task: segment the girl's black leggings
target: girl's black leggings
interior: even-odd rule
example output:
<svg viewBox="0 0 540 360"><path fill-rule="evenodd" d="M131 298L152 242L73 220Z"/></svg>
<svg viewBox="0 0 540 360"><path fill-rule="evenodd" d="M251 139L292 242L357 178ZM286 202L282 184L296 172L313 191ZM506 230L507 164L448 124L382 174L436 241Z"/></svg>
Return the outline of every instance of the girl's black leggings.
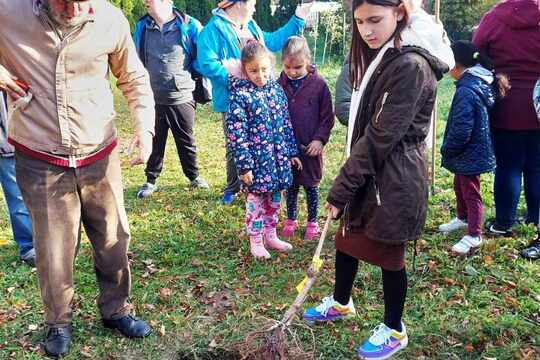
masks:
<svg viewBox="0 0 540 360"><path fill-rule="evenodd" d="M401 331L401 321L403 313L407 289L407 276L405 268L397 271L390 271L381 268L382 272L384 299L385 308L384 323L390 328ZM343 305L347 304L350 298L354 281L357 273L359 262L357 259L337 250L335 264L335 281L334 300Z"/></svg>

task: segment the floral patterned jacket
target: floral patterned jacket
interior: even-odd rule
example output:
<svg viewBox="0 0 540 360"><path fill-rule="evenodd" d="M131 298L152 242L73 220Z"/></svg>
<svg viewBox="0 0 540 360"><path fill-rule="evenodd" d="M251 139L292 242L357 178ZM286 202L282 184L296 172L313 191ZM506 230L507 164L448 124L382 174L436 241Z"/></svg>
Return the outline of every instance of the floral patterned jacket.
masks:
<svg viewBox="0 0 540 360"><path fill-rule="evenodd" d="M259 87L248 80L231 78L229 82L230 97L228 110L225 117L228 145L235 155L238 172L242 175L252 170L253 178L253 184L247 188L248 192L260 194L284 190L290 187L293 180L290 159L298 156L298 150L289 116L287 98L281 86L274 80L269 80L265 86Z"/></svg>

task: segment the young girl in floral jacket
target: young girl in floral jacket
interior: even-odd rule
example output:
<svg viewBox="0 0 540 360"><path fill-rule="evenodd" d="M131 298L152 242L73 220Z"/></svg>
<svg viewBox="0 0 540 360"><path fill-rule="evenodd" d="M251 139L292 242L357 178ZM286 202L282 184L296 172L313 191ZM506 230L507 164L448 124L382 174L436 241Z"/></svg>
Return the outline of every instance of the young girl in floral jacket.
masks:
<svg viewBox="0 0 540 360"><path fill-rule="evenodd" d="M246 214L246 227L249 235L251 254L257 258L270 258L267 248L286 251L293 247L277 237L276 230L281 199L281 191L288 189L292 184L291 163L301 169L301 163L298 157L298 150L289 117L287 98L279 84L270 78L272 70L272 56L263 45L256 41L251 41L242 49L241 60L243 69L248 79L240 79L230 78L229 88L230 92L229 107L225 117L228 145L234 153L240 178L247 189Z"/></svg>

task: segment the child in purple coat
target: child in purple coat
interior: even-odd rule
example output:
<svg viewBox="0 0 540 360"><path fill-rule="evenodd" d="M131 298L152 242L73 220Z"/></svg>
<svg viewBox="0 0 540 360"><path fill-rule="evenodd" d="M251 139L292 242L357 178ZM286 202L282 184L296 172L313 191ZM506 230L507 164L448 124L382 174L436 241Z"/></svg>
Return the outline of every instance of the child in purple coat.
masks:
<svg viewBox="0 0 540 360"><path fill-rule="evenodd" d="M324 79L318 75L311 63L311 53L304 37L294 36L289 38L282 51L283 69L279 81L287 96L289 103L289 112L295 136L300 152L299 156L303 166L301 170L293 169L293 186L287 190L287 219L284 224L282 236L291 238L297 228L297 200L300 186L304 187L307 200L308 215L304 239L312 241L319 233L319 227L317 223L317 218L319 194L319 184L322 177L323 165L323 147L328 142L331 130L334 125L334 115L330 91Z"/></svg>

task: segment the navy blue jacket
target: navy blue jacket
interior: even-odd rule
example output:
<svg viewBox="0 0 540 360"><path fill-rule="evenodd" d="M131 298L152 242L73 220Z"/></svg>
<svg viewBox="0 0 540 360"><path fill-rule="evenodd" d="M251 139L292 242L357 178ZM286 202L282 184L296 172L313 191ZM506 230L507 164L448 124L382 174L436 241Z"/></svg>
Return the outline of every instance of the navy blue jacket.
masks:
<svg viewBox="0 0 540 360"><path fill-rule="evenodd" d="M455 174L464 175L476 175L493 171L495 167L495 157L491 137L489 123L489 113L495 103L496 94L493 86L480 77L466 71L456 83L456 91L452 101L441 150L442 158L442 166Z"/></svg>

